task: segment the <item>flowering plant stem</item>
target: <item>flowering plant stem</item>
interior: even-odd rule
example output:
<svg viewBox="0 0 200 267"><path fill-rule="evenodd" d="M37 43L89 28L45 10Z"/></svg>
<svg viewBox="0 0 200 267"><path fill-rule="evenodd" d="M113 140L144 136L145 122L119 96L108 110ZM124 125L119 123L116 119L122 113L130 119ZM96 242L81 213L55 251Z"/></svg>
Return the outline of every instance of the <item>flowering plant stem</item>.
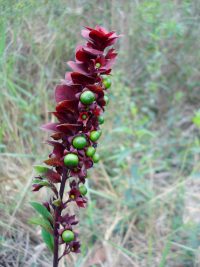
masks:
<svg viewBox="0 0 200 267"><path fill-rule="evenodd" d="M38 175L33 179L33 191L37 191L46 186L52 193L50 199L42 204L35 202L30 203L41 216L38 218L31 218L30 223L42 226L42 236L44 241L53 253L53 267L57 267L61 258L70 253L80 253L80 243L78 239L78 233L74 230L74 226L78 224L74 214L70 215L67 211L69 205L73 203L80 208L85 208L88 200L86 196L87 190L85 183L87 176L87 170L99 161L100 157L96 151L101 133L100 125L104 123L103 113L108 102L108 94L107 90L111 85L111 68L117 55L114 48L106 49L114 44L119 36L114 32L109 32L102 27L98 26L94 28L87 27L82 31L82 35L88 42L84 45L79 45L76 50L76 57L75 61L69 61L68 64L73 71L67 72L62 83L56 86L55 92L56 108L51 114L57 118L57 122L51 122L42 126L43 129L51 132L51 139L46 142L54 148L48 158L44 163L49 166L38 165L34 167ZM59 255L59 245L64 245L63 253ZM64 192L66 187L69 192Z"/></svg>

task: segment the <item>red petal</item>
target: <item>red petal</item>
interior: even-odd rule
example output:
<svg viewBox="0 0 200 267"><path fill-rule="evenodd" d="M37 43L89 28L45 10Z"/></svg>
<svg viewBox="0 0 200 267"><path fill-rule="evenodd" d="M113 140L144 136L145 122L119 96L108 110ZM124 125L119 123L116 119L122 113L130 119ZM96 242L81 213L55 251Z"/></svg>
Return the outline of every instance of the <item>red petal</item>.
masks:
<svg viewBox="0 0 200 267"><path fill-rule="evenodd" d="M51 145L52 147L53 145L53 154L57 157L55 158L59 158L63 157L63 153L65 148L61 143L53 141L49 141L48 139L47 143Z"/></svg>
<svg viewBox="0 0 200 267"><path fill-rule="evenodd" d="M33 184L32 187L33 187L32 191L35 192L40 190L43 186L37 184Z"/></svg>
<svg viewBox="0 0 200 267"><path fill-rule="evenodd" d="M89 62L90 60L95 58L95 56L93 56L90 54L89 54L86 52L82 50L77 50L76 55L76 59L81 62Z"/></svg>
<svg viewBox="0 0 200 267"><path fill-rule="evenodd" d="M63 162L61 162L59 158L50 158L46 160L43 162L47 164L47 165L56 167L63 166Z"/></svg>
<svg viewBox="0 0 200 267"><path fill-rule="evenodd" d="M48 171L49 172L45 173L45 177L50 181L53 183L57 183L61 182L61 178L59 174L56 172L52 170L48 170Z"/></svg>
<svg viewBox="0 0 200 267"><path fill-rule="evenodd" d="M94 40L98 42L102 40L102 42L106 40L107 39L106 35L103 31L99 31L94 29L89 33L89 37Z"/></svg>
<svg viewBox="0 0 200 267"><path fill-rule="evenodd" d="M102 55L103 52L100 50L95 49L88 47L84 46L86 47L83 47L83 50L93 55L99 56L97 55Z"/></svg>
<svg viewBox="0 0 200 267"><path fill-rule="evenodd" d="M56 127L60 124L58 123L49 123L42 125L41 128L46 131L52 131L57 132L57 128Z"/></svg>
<svg viewBox="0 0 200 267"><path fill-rule="evenodd" d="M73 112L77 110L78 106L77 107L78 103L78 100L65 100L63 101L58 103L58 105L56 107L56 111L59 112L65 112L69 111L69 110Z"/></svg>
<svg viewBox="0 0 200 267"><path fill-rule="evenodd" d="M58 85L55 90L55 99L57 103L64 100L74 100L76 99L75 96L81 89L81 87L77 85L71 86L65 85L67 84L61 84L63 85Z"/></svg>
<svg viewBox="0 0 200 267"><path fill-rule="evenodd" d="M77 63L72 61L68 61L68 65L70 66L73 71L78 72L83 74L88 75L90 72L87 65L84 63Z"/></svg>
<svg viewBox="0 0 200 267"><path fill-rule="evenodd" d="M107 45L105 46L110 46L114 44L115 43L116 43L118 37L113 37L115 38L112 38L107 41Z"/></svg>
<svg viewBox="0 0 200 267"><path fill-rule="evenodd" d="M104 96L103 88L101 86L93 85L89 85L86 87L95 93L98 94L99 97Z"/></svg>
<svg viewBox="0 0 200 267"><path fill-rule="evenodd" d="M92 167L93 165L93 161L91 160L87 160L83 163L85 163L85 168L88 169Z"/></svg>
<svg viewBox="0 0 200 267"><path fill-rule="evenodd" d="M81 31L82 36L86 39L90 38L89 37L89 35L90 31L86 29L85 29Z"/></svg>
<svg viewBox="0 0 200 267"><path fill-rule="evenodd" d="M111 59L116 58L117 54L115 51L115 49L111 48L113 49L110 49L107 53L105 57L107 59Z"/></svg>
<svg viewBox="0 0 200 267"><path fill-rule="evenodd" d="M55 133L50 136L55 140L60 140L62 138L63 134L61 133Z"/></svg>
<svg viewBox="0 0 200 267"><path fill-rule="evenodd" d="M95 82L95 78L84 75L77 72L72 72L71 75L71 77L74 83L76 84L80 84L84 86L85 85L89 84L93 84Z"/></svg>
<svg viewBox="0 0 200 267"><path fill-rule="evenodd" d="M62 123L68 122L69 123L75 123L77 121L75 116L73 115L75 115L72 111L68 110L67 112L52 112L53 115Z"/></svg>
<svg viewBox="0 0 200 267"><path fill-rule="evenodd" d="M57 129L62 132L66 134L74 134L74 133L79 131L81 129L81 125L75 124L69 124L65 123L67 124L61 124L57 126Z"/></svg>

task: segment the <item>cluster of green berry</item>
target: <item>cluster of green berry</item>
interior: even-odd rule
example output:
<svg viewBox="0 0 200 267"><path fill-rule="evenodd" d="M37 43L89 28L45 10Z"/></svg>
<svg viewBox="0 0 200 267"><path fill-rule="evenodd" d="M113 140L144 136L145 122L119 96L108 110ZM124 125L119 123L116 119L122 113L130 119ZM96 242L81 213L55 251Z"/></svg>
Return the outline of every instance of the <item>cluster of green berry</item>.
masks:
<svg viewBox="0 0 200 267"><path fill-rule="evenodd" d="M71 168L75 168L78 166L79 162L79 157L74 153L68 153L64 158L64 163L66 167ZM80 102L85 105L88 106L92 104L95 100L95 94L91 91L87 90L80 95ZM73 139L72 144L75 149L79 150L84 149L87 145L88 143L86 138L83 133L83 135L77 136ZM98 153L96 153L96 149L92 146L88 146L85 152L86 156L90 157L93 161L94 163L98 163L100 159L100 157ZM93 142L97 142L100 137L103 131L99 130L92 130L89 135L89 139ZM105 89L107 89L111 87L111 78L106 76L104 76L102 80ZM100 125L104 123L104 117L100 114L97 118ZM108 96L104 94L104 100L107 105L109 101L109 100Z"/></svg>
<svg viewBox="0 0 200 267"><path fill-rule="evenodd" d="M93 163L98 163L100 159L99 155L96 151L95 147L91 145L88 146L88 142L84 134L74 137L72 141L72 145L74 149L79 150L85 149L85 155L90 158L92 159ZM64 163L66 167L70 169L75 168L77 168L79 164L79 158L77 154L73 153L68 153L64 158ZM95 100L95 95L93 92L89 91L85 91L80 95L80 99L81 103L87 106L92 104ZM62 239L65 243L69 243L75 239L75 237L74 232L68 229L62 232ZM96 143L99 139L103 131L99 130L94 130L89 133L89 140L92 142ZM102 80L102 83L105 89L107 89L111 87L111 78L109 77L104 76ZM85 185L80 183L78 189L81 195L84 196L87 194L87 189ZM104 123L104 118L101 114L96 118L98 118L98 122L100 125ZM104 94L104 99L106 104L108 104L108 96ZM75 195L71 194L70 197L71 199L75 199Z"/></svg>

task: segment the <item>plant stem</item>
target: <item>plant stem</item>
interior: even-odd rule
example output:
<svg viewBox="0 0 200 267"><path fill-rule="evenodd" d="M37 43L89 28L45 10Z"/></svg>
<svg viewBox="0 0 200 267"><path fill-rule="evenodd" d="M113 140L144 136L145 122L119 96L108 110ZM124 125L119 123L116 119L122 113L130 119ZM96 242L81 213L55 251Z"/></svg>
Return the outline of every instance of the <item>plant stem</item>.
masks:
<svg viewBox="0 0 200 267"><path fill-rule="evenodd" d="M53 267L58 267L58 259L59 241L59 236L58 232L59 228L59 224L58 219L62 212L63 207L62 203L61 206L57 207L56 207L54 215L55 215L54 232L54 250L53 263ZM64 191L66 181L68 177L68 173L66 169L64 168L63 167L63 172L62 179L60 187L59 195L61 202L62 202Z"/></svg>
<svg viewBox="0 0 200 267"><path fill-rule="evenodd" d="M56 222L58 218L59 214L58 210L59 208L57 207L55 211L55 217L54 232L54 250L53 263L53 267L57 267L58 265L58 251L59 243L58 228L58 224Z"/></svg>

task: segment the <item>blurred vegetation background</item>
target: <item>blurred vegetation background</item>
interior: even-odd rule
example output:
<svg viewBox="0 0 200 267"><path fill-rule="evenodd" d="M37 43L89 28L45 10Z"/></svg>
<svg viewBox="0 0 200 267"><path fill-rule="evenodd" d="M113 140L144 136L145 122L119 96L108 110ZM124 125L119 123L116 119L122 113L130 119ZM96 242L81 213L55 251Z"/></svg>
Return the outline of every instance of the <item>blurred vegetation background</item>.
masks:
<svg viewBox="0 0 200 267"><path fill-rule="evenodd" d="M123 35L117 46L120 55L113 71L113 85L110 91L110 102L105 115L106 119L99 148L101 162L91 171L87 182L89 189L89 207L80 211L80 238L82 242L82 254L68 257L60 266L87 267L91 266L122 267L200 267L200 105L200 5L198 0L104 0L18 0L0 0L0 163L0 200L0 266L42 267L51 266L51 256L41 240L39 229L28 225L27 220L33 213L28 201L39 198L44 199L49 197L47 192L43 191L38 195L31 193L32 165L45 159L51 149L43 143L48 136L38 128L43 124L52 119L48 113L54 109L53 87L63 78L67 68L66 61L73 59L75 46L82 40L80 33L83 26L93 26L100 24Z"/></svg>

